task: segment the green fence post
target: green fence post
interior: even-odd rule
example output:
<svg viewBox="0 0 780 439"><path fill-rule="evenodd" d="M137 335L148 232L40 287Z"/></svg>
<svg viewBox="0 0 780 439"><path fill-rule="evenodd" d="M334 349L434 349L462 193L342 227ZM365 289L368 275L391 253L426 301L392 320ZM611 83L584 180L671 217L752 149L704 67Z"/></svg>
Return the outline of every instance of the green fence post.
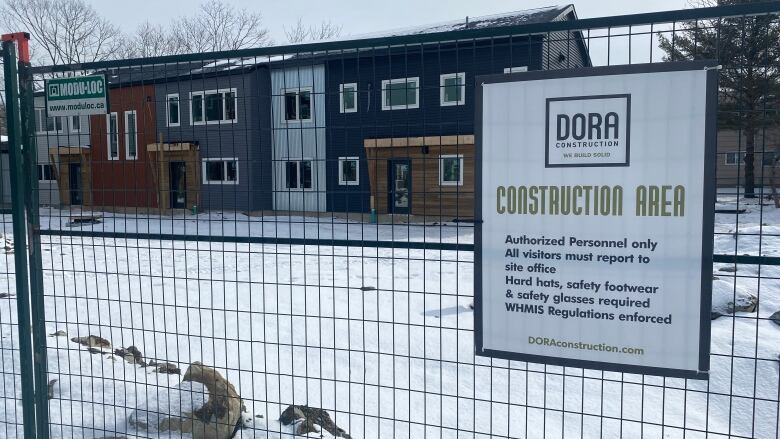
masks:
<svg viewBox="0 0 780 439"><path fill-rule="evenodd" d="M36 402L37 438L42 439L49 438L48 419L47 338L45 324L45 309L40 224L38 176L37 169L38 164L34 112L34 95L33 80L29 60L19 59L19 82L21 125L24 142L24 161L27 180L25 199L27 210L27 220L30 296L31 301L34 363L36 382Z"/></svg>
<svg viewBox="0 0 780 439"><path fill-rule="evenodd" d="M19 353L24 431L24 438L36 438L36 425L35 398L36 392L32 343L31 316L26 248L27 244L25 213L25 181L23 157L23 134L21 124L18 84L16 48L13 40L6 39L4 35L2 42L6 97L6 112L9 146L9 161L11 185L15 272L19 342Z"/></svg>

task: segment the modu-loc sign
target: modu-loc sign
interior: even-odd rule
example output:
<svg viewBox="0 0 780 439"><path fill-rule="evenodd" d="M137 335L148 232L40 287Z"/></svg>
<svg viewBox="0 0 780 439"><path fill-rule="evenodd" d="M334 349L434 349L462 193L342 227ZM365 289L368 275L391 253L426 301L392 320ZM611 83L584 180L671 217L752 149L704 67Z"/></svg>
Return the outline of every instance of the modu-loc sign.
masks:
<svg viewBox="0 0 780 439"><path fill-rule="evenodd" d="M46 98L46 112L48 117L61 116L72 116L98 114L106 114L108 108L107 101L108 93L106 81L104 75L92 75L66 78L57 78L46 80L45 84Z"/></svg>
<svg viewBox="0 0 780 439"><path fill-rule="evenodd" d="M623 66L485 76L477 78L477 196L476 211L475 342L477 355L558 365L647 374L704 379L708 378L712 273L713 220L717 85L717 71L710 61Z"/></svg>

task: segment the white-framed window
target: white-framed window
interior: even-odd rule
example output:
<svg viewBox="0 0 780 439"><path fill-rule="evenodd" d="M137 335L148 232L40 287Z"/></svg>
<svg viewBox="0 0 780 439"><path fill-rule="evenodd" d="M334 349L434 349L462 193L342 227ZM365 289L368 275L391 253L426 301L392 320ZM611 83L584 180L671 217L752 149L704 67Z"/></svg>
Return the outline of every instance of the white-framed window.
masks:
<svg viewBox="0 0 780 439"><path fill-rule="evenodd" d="M443 106L465 105L465 72L459 72L461 73L443 74L440 77L440 105Z"/></svg>
<svg viewBox="0 0 780 439"><path fill-rule="evenodd" d="M237 93L235 88L229 89L222 89L193 92L190 93L190 124L195 125L218 124L234 123L237 122Z"/></svg>
<svg viewBox="0 0 780 439"><path fill-rule="evenodd" d="M175 127L180 126L180 104L179 97L178 93L174 94L168 94L166 97L166 120L167 126L171 127Z"/></svg>
<svg viewBox="0 0 780 439"><path fill-rule="evenodd" d="M119 160L119 138L118 115L115 111L106 115L107 137L107 146L108 160Z"/></svg>
<svg viewBox="0 0 780 439"><path fill-rule="evenodd" d="M338 167L339 185L359 185L359 157L340 157L338 160Z"/></svg>
<svg viewBox="0 0 780 439"><path fill-rule="evenodd" d="M507 74L508 73L527 72L528 70L528 66L517 66L515 67L510 67L504 68L503 73Z"/></svg>
<svg viewBox="0 0 780 439"><path fill-rule="evenodd" d="M740 154L737 152L728 152L724 154L724 164L729 165L737 165L739 160Z"/></svg>
<svg viewBox="0 0 780 439"><path fill-rule="evenodd" d="M73 133L79 133L81 130L81 121L80 116L71 116L70 121L70 131Z"/></svg>
<svg viewBox="0 0 780 439"><path fill-rule="evenodd" d="M284 110L283 108L284 120L287 122L303 122L312 120L312 88L308 87L302 87L294 89L287 89L282 91Z"/></svg>
<svg viewBox="0 0 780 439"><path fill-rule="evenodd" d="M413 109L419 108L419 77L412 77L408 78L401 78L386 80L382 80L382 110Z"/></svg>
<svg viewBox="0 0 780 439"><path fill-rule="evenodd" d="M284 161L285 179L285 188L291 190L307 190L312 189L313 179L312 161L307 159L297 160L289 159Z"/></svg>
<svg viewBox="0 0 780 439"><path fill-rule="evenodd" d="M125 141L126 159L131 160L135 160L138 156L137 121L137 114L135 110L124 111L124 121Z"/></svg>
<svg viewBox="0 0 780 439"><path fill-rule="evenodd" d="M60 133L64 131L64 126L62 117L50 117L46 116L46 110L42 108L35 109L36 127L36 132L40 134L51 133Z"/></svg>
<svg viewBox="0 0 780 439"><path fill-rule="evenodd" d="M39 181L55 181L56 179L55 170L53 164L37 164L38 178Z"/></svg>
<svg viewBox="0 0 780 439"><path fill-rule="evenodd" d="M464 158L462 154L455 154L451 155L441 155L439 162L439 184L443 186L459 186L463 185L464 177Z"/></svg>
<svg viewBox="0 0 780 439"><path fill-rule="evenodd" d="M238 184L239 180L238 158L204 158L202 161L202 166L203 184L229 184L233 185Z"/></svg>
<svg viewBox="0 0 780 439"><path fill-rule="evenodd" d="M358 100L357 83L347 83L343 84L340 84L340 113L350 113L357 112Z"/></svg>

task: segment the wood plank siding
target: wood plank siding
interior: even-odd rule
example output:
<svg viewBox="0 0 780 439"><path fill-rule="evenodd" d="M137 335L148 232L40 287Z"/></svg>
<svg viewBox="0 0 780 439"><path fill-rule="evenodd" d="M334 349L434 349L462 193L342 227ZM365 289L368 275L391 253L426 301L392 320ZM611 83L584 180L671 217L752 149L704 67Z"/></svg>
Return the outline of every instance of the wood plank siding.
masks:
<svg viewBox="0 0 780 439"><path fill-rule="evenodd" d="M367 168L373 204L379 214L391 213L390 165L397 160L408 160L411 166L411 205L409 214L421 216L437 220L466 219L474 219L474 174L475 170L474 135L452 136L437 136L365 139L364 144L367 157ZM441 156L463 156L463 185L442 185L440 172Z"/></svg>

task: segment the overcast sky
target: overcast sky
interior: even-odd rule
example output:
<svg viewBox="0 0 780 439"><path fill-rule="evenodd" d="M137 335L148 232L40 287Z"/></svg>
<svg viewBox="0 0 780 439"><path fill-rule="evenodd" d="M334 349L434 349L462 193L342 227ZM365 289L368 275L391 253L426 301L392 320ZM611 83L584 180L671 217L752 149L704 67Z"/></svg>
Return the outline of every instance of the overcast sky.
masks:
<svg viewBox="0 0 780 439"><path fill-rule="evenodd" d="M278 43L284 42L284 27L295 23L299 17L308 23L317 23L325 19L343 25L345 34L352 35L458 19L552 5L557 3L551 0L530 0L522 1L500 0L381 0L377 1L337 0L304 1L300 0L267 1L249 0L228 0L228 2L263 13L265 23ZM147 19L156 23L167 23L171 17L190 12L200 4L201 0L143 0L123 1L89 0L102 14L128 31ZM687 0L580 0L574 3L579 17L584 18L686 8Z"/></svg>

